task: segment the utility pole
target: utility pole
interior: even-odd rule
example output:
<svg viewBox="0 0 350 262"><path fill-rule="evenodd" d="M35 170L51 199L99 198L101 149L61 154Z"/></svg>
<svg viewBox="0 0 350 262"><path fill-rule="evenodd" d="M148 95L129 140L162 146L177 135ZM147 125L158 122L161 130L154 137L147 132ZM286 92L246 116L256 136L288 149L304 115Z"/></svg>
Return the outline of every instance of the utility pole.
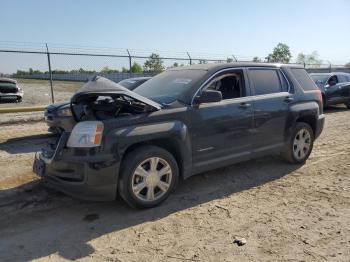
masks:
<svg viewBox="0 0 350 262"><path fill-rule="evenodd" d="M52 103L54 103L54 95L53 88L52 75L51 64L50 59L50 55L47 43L46 44L47 56L48 60L49 74L50 80L49 78L50 82L51 94Z"/></svg>
<svg viewBox="0 0 350 262"><path fill-rule="evenodd" d="M187 52L188 58L189 56L190 65L192 65L192 59L189 53L190 52Z"/></svg>
<svg viewBox="0 0 350 262"><path fill-rule="evenodd" d="M132 62L130 53L128 49L126 49L128 54L129 62L129 72L131 75L132 71Z"/></svg>

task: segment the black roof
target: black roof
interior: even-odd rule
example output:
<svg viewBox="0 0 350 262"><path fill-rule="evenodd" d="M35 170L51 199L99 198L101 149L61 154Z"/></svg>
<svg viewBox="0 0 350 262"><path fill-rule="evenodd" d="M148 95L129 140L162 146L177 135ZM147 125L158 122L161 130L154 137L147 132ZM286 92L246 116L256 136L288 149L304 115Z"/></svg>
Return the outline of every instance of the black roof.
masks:
<svg viewBox="0 0 350 262"><path fill-rule="evenodd" d="M321 73L315 72L314 73L310 73L310 75L329 75L327 76L336 75L349 75L349 73L345 72L328 72L324 73L320 72Z"/></svg>
<svg viewBox="0 0 350 262"><path fill-rule="evenodd" d="M227 68L242 67L274 67L278 68L282 67L303 68L302 66L293 64L289 64L271 63L264 63L244 62L235 62L231 63L218 63L198 64L181 67L177 67L169 69L167 70L199 70L212 71L216 71Z"/></svg>

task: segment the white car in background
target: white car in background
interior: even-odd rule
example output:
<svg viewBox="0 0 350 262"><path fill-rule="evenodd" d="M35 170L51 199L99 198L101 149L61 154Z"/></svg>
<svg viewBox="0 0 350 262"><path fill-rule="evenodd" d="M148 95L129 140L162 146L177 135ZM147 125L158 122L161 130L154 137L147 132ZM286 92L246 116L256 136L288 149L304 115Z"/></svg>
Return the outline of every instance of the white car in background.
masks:
<svg viewBox="0 0 350 262"><path fill-rule="evenodd" d="M23 90L17 86L17 81L12 79L6 78L0 78L0 101L5 100L10 101L21 102L23 98Z"/></svg>

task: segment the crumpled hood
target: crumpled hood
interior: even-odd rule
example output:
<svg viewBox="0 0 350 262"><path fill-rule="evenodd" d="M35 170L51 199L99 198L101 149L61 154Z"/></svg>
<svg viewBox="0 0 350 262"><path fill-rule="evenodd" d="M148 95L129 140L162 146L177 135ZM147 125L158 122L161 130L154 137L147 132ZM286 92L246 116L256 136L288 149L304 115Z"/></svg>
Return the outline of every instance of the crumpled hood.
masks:
<svg viewBox="0 0 350 262"><path fill-rule="evenodd" d="M135 100L151 106L157 110L161 109L161 105L155 102L132 91L131 91L124 87L106 78L100 76L96 76L90 81L83 85L75 94L70 101L73 103L77 102L78 100L86 95L93 94L100 94L101 96L106 95L113 94L117 94L124 95Z"/></svg>

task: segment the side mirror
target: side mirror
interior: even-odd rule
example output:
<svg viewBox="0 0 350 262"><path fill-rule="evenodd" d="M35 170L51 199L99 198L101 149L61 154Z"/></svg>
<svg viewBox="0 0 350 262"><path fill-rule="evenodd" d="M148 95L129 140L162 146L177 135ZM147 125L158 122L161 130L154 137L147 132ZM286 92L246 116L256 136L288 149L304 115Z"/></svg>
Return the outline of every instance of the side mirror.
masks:
<svg viewBox="0 0 350 262"><path fill-rule="evenodd" d="M201 95L196 100L197 103L199 104L203 103L207 103L220 102L222 99L222 93L220 91L212 90L204 90Z"/></svg>

